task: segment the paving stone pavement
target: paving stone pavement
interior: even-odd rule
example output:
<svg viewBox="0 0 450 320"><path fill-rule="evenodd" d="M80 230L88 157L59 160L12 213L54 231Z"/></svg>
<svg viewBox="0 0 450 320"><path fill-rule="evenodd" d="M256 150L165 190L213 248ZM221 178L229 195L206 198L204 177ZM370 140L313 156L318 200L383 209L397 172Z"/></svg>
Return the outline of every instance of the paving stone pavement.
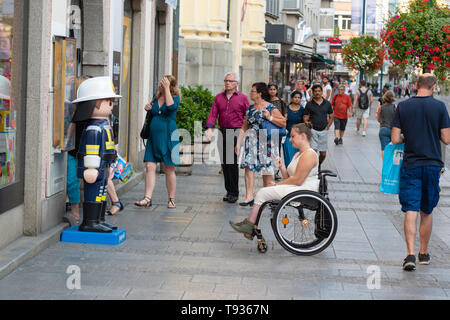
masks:
<svg viewBox="0 0 450 320"><path fill-rule="evenodd" d="M321 253L311 257L295 256L284 250L275 239L267 217L263 217L260 224L269 248L266 254L260 254L256 248L256 241L250 242L229 228L228 221L244 219L250 210L223 202L224 188L218 166L196 165L193 169L193 176L177 176L177 210L168 210L164 176L159 174L151 208L138 208L132 204L143 196L144 188L143 182L122 197L126 209L119 215L107 220L127 230L127 240L119 246L107 246L58 242L49 247L0 280L0 299L56 299L79 300L109 299L230 300L291 300L318 299L331 300L354 299L360 300L385 299L450 299L450 179L447 171L441 181L441 200L434 214L434 227L430 245L431 263L428 267L418 265L416 271L409 273L402 271L401 264L406 252L403 233L403 216L396 196L382 194L378 189L382 168L377 126L372 113L367 138L355 135L355 119L350 119L343 146L335 147L330 131L328 157L323 167L337 171L339 178L329 180L330 199L337 212L339 224L337 235L331 246ZM81 289L69 290L67 284L70 274L66 273L68 266L79 266ZM379 289L369 289L367 283L372 265L379 268L381 280ZM244 195L244 179L241 171L241 200ZM257 177L256 189L262 186L261 178Z"/></svg>

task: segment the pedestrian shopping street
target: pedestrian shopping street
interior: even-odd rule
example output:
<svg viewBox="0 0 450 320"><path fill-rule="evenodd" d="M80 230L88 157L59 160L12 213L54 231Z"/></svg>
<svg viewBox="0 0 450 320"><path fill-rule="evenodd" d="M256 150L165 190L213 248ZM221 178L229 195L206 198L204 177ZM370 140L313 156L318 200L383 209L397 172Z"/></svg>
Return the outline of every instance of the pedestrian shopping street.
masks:
<svg viewBox="0 0 450 320"><path fill-rule="evenodd" d="M441 179L441 200L434 213L433 231L430 243L431 264L427 266L418 265L415 272L403 272L401 263L406 253L403 230L403 216L396 196L383 194L378 190L382 166L377 123L372 109L367 138L355 134L355 118L350 119L343 146L335 146L331 129L329 135L329 152L323 168L337 171L338 179L329 179L330 199L338 214L338 232L331 246L321 253L311 257L293 255L283 249L275 239L267 216L263 217L260 225L269 247L265 255L258 252L255 240L251 242L233 231L228 224L229 220L237 221L247 217L250 209L223 202L224 190L222 176L218 174L219 166L195 165L192 176L177 176L177 210L168 211L165 177L159 174L151 208L138 208L132 204L143 197L144 181L120 197L126 208L121 214L108 220L127 230L127 240L119 246L106 246L56 242L0 280L0 299L265 299L450 299L450 177L448 169ZM80 289L67 289L68 266L77 266L81 269ZM374 269L380 271L380 286L371 287L369 279ZM242 201L245 191L243 173L241 169L240 188ZM263 184L259 177L256 184L258 189Z"/></svg>

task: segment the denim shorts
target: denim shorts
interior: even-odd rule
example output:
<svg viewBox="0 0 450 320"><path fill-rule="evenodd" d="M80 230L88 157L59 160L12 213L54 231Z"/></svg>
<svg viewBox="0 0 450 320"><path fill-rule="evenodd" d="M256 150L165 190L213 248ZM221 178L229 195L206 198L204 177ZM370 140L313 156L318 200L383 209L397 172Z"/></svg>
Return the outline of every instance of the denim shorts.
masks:
<svg viewBox="0 0 450 320"><path fill-rule="evenodd" d="M379 137L381 145L381 150L385 151L384 150L385 148L391 141L391 134L392 130L388 128L384 127L381 127L379 133Z"/></svg>
<svg viewBox="0 0 450 320"><path fill-rule="evenodd" d="M435 166L424 166L422 167L402 167L400 171L399 199L402 207L402 211L412 211L417 212L421 211L426 214L431 214L433 210L437 205L439 201L439 197L440 189L439 184L441 167Z"/></svg>

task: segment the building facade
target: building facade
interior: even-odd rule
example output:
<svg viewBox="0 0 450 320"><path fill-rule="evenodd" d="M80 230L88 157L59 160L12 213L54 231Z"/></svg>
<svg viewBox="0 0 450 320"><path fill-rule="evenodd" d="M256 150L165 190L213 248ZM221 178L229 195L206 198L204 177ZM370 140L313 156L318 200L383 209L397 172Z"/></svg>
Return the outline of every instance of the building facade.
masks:
<svg viewBox="0 0 450 320"><path fill-rule="evenodd" d="M4 38L0 58L1 79L9 85L9 95L1 95L0 157L1 163L0 190L0 249L22 236L37 236L61 224L65 212L66 190L66 164L70 141L67 134L67 128L73 111L70 102L75 98L74 83L76 76L112 76L116 90L124 97L114 108L114 127L120 154L135 166L136 170L141 169L144 150L139 134L144 118L143 106L149 102L162 75L172 73L174 9L163 0L36 0L30 1L4 0L0 9L0 32Z"/></svg>
<svg viewBox="0 0 450 320"><path fill-rule="evenodd" d="M316 53L319 30L319 17L320 5L317 1L307 0L280 0L278 6L279 10L278 14L271 12L266 12L266 43L270 48L270 81L276 82L283 90L285 98L288 92L292 90L296 80L303 78L312 79L318 66ZM276 19L270 19L276 16Z"/></svg>
<svg viewBox="0 0 450 320"><path fill-rule="evenodd" d="M320 22L319 41L318 46L317 53L328 59L330 52L330 47L328 39L334 36L335 32L335 27L334 23L335 19L334 6L334 0L321 0L320 11Z"/></svg>
<svg viewBox="0 0 450 320"><path fill-rule="evenodd" d="M338 36L341 41L342 47L349 42L351 38L358 36L358 33L354 32L351 27L352 13L352 0L334 0L334 25L338 32ZM336 62L336 66L334 71L334 75L339 76L344 79L347 79L351 77L356 75L356 71L348 69L344 64L341 53L336 53L333 58Z"/></svg>
<svg viewBox="0 0 450 320"><path fill-rule="evenodd" d="M265 33L264 16L266 8L266 0L180 0L180 21L178 75L180 85L189 85L193 86L200 85L209 89L214 94L221 92L224 86L223 81L225 73L232 71L240 76L241 91L248 94L253 83L268 80L269 63L268 54L264 39Z"/></svg>

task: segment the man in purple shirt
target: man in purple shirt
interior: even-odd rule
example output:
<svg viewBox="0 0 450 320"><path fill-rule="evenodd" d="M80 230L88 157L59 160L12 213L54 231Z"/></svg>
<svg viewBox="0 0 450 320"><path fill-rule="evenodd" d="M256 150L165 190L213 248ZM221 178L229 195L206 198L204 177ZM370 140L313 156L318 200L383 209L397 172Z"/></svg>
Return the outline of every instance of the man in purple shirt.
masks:
<svg viewBox="0 0 450 320"><path fill-rule="evenodd" d="M227 194L222 200L231 203L235 203L239 196L239 171L237 155L234 152L239 131L242 126L246 112L249 106L249 101L247 96L237 91L239 80L234 73L227 73L224 80L224 91L216 96L206 124L207 129L206 136L211 142L212 132L218 117L219 128L221 133L219 136L218 144Z"/></svg>

